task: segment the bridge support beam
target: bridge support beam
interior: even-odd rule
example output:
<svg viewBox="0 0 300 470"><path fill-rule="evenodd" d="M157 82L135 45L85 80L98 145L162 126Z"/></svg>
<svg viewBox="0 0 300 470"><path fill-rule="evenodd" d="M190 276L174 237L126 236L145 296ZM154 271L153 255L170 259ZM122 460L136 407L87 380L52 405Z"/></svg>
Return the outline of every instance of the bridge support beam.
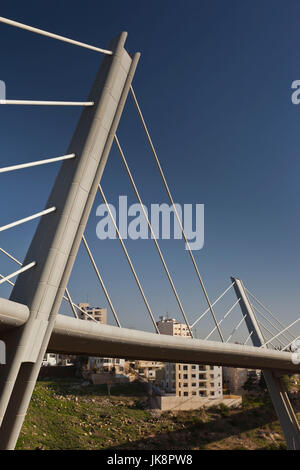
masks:
<svg viewBox="0 0 300 470"><path fill-rule="evenodd" d="M105 165L130 87L138 60L139 53L132 57L123 49L127 34L123 33L112 41L108 48L114 53L104 58L96 77L88 99L94 102L94 106L84 109L67 153L74 153L76 157L63 163L48 200L47 207L56 206L56 211L41 220L38 226L24 262L36 260L36 267L18 277L9 300L28 306L30 314L26 324L15 329L10 330L2 335L7 347L7 364L0 367L0 449L13 449L16 444L39 372L43 357L48 345L66 286L77 254L80 243Z"/></svg>
<svg viewBox="0 0 300 470"><path fill-rule="evenodd" d="M276 371L268 370L262 370L267 386L270 395L284 434L288 450L300 450L300 429L296 414L295 413L291 403L285 386L281 378ZM241 299L240 304L243 315L246 315L245 320L249 333L253 332L251 337L254 346L260 347L266 342L259 325L242 281L236 278L231 278L234 283L234 288L238 299Z"/></svg>

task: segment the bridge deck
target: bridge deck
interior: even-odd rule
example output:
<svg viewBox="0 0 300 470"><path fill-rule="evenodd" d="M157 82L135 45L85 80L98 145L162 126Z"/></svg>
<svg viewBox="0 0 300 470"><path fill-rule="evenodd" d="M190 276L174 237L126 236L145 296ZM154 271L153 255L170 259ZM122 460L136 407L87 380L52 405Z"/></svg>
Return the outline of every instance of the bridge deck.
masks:
<svg viewBox="0 0 300 470"><path fill-rule="evenodd" d="M100 324L90 321L79 320L65 315L58 315L49 346L49 351L60 353L88 355L93 356L119 357L123 358L153 360L168 362L215 364L225 366L271 369L300 373L300 365L292 364L291 353L234 344L170 336ZM20 304L16 304L4 299L0 299L0 333L6 329L20 326L25 323L29 315L27 307ZM14 310L11 304L15 304Z"/></svg>

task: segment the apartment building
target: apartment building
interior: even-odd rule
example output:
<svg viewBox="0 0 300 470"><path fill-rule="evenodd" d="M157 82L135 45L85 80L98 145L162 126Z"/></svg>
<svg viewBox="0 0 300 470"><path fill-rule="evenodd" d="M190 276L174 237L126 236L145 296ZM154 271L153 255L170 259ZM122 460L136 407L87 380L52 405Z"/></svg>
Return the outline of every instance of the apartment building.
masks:
<svg viewBox="0 0 300 470"><path fill-rule="evenodd" d="M113 358L89 357L88 362L88 369L97 369L102 372L109 372L113 371L117 374L124 372L125 368L125 359ZM107 309L99 307L91 307L89 303L79 303L78 305L81 310L78 310L78 315L80 319L91 321L95 320L103 324L107 324Z"/></svg>
<svg viewBox="0 0 300 470"><path fill-rule="evenodd" d="M93 318L101 323L106 324L107 322L107 309L105 308L95 307L91 307L89 303L79 303L78 305L81 310L78 309L78 316L80 319L93 321L92 320Z"/></svg>
<svg viewBox="0 0 300 470"><path fill-rule="evenodd" d="M169 319L171 318L161 316L159 321L157 323L158 328L161 334L171 335L174 336L178 336L191 337L188 327L186 325L179 322L174 319Z"/></svg>
<svg viewBox="0 0 300 470"><path fill-rule="evenodd" d="M217 366L171 363L166 363L165 368L164 388L167 393L175 394L179 397L190 397L223 398L222 371L222 367ZM185 336L188 340L191 336L186 325L182 324L174 319L160 317L160 320L156 323L161 334L167 334L175 336Z"/></svg>
<svg viewBox="0 0 300 470"><path fill-rule="evenodd" d="M43 366L56 366L58 363L58 359L59 355L54 353L46 353L43 358L42 365Z"/></svg>
<svg viewBox="0 0 300 470"><path fill-rule="evenodd" d="M224 386L226 386L230 393L235 394L242 394L244 390L243 391L243 387L248 378L248 370L244 368L223 367L223 376Z"/></svg>
<svg viewBox="0 0 300 470"><path fill-rule="evenodd" d="M114 371L115 375L116 374L124 373L125 369L125 359L113 358L112 358L89 357L88 368L92 369L96 368L99 372L110 372Z"/></svg>
<svg viewBox="0 0 300 470"><path fill-rule="evenodd" d="M165 364L161 362L155 361L136 360L134 364L134 369L138 372L139 376L143 377L148 380L146 381L153 382L161 382L164 378L164 374Z"/></svg>
<svg viewBox="0 0 300 470"><path fill-rule="evenodd" d="M45 353L44 358L43 356L42 366L68 366L73 365L73 363L75 356L71 355L65 355L53 353Z"/></svg>

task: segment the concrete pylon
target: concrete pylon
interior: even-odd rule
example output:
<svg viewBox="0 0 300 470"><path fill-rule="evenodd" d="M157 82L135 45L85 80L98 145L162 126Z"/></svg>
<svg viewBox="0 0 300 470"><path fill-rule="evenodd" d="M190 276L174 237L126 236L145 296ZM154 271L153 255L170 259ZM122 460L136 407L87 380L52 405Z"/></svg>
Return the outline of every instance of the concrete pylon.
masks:
<svg viewBox="0 0 300 470"><path fill-rule="evenodd" d="M288 450L300 450L300 429L297 417L288 396L287 390L278 373L271 370L262 370L267 386L271 398L277 415L281 425L285 438ZM240 299L240 305L243 315L246 315L245 320L249 333L253 332L251 337L254 346L259 347L267 347L269 346L264 346L265 340L254 312L242 281L239 279L231 277L231 279L234 283L234 288L238 299Z"/></svg>
<svg viewBox="0 0 300 470"><path fill-rule="evenodd" d="M36 266L32 270L22 274L17 280L11 295L10 300L26 305L30 312L29 319L24 326L6 332L3 336L7 349L7 364L0 367L0 449L13 449L16 443L51 335L55 321L89 215L123 109L140 54L130 56L123 47L128 33L122 33L108 45L113 54L104 57L87 100L95 102L93 107L84 108L67 153L75 153L76 157L63 163L48 200L46 207L56 206L56 211L41 219L25 259L24 264L28 259L36 261Z"/></svg>

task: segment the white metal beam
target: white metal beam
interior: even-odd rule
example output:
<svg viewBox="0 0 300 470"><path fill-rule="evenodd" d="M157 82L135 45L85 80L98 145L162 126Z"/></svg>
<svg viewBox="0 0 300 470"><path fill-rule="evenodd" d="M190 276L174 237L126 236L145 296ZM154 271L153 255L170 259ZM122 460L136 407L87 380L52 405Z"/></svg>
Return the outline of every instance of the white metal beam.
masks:
<svg viewBox="0 0 300 470"><path fill-rule="evenodd" d="M84 43L59 35L40 29L33 27L27 25L19 22L14 21L4 17L0 17L0 22L25 30L41 35L56 39L67 43L79 46L84 48L103 53L111 56L114 53L111 51L94 46Z"/></svg>
<svg viewBox="0 0 300 470"><path fill-rule="evenodd" d="M16 221L1 227L0 228L0 232L1 232L14 227L22 224L37 218L41 216L46 215L56 210L56 207L52 207L48 209L47 209L27 217Z"/></svg>
<svg viewBox="0 0 300 470"><path fill-rule="evenodd" d="M60 161L74 158L75 154L73 153L71 154L42 160L38 161L21 164L0 168L0 173L10 172L13 171L30 167L32 167L46 164Z"/></svg>

